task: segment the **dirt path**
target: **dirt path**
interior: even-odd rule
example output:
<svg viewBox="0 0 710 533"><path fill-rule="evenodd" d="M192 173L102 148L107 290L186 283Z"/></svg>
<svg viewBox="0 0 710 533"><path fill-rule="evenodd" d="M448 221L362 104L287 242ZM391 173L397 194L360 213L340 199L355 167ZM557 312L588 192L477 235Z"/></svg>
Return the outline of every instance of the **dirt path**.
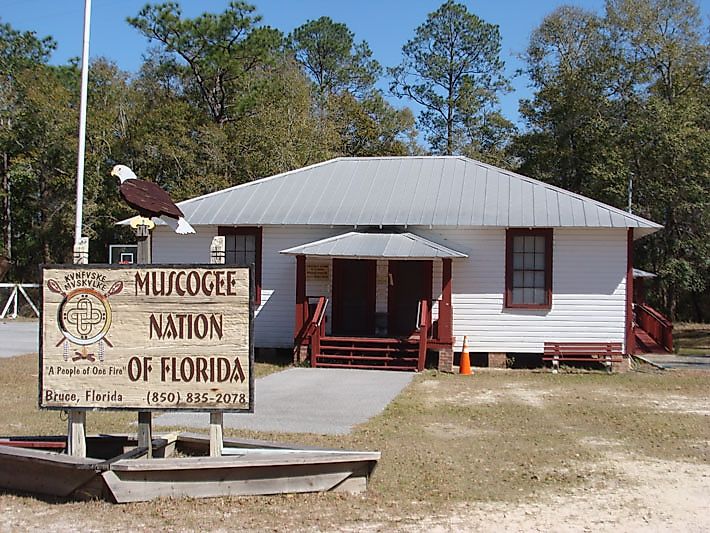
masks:
<svg viewBox="0 0 710 533"><path fill-rule="evenodd" d="M475 503L469 506L461 506L450 512L413 520L402 516L399 523L383 522L357 526L347 531L451 532L583 532L683 531L689 533L710 531L710 466L682 462L630 460L620 453L609 453L604 466L618 472L619 479L610 481L609 486L603 489L586 487L565 495L556 495L539 502L515 505L508 503Z"/></svg>

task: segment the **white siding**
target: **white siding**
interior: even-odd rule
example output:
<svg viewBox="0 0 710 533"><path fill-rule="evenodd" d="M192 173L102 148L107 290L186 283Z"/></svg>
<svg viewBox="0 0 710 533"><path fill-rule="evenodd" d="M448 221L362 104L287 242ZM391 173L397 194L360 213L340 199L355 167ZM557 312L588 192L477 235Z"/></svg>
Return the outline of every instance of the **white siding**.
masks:
<svg viewBox="0 0 710 533"><path fill-rule="evenodd" d="M505 309L503 305L505 262L505 229L437 229L409 228L413 232L433 241L469 254L469 259L453 260L453 296L455 348L460 351L463 336L467 335L471 352L542 352L544 341L607 341L624 342L625 316L626 229L555 229L553 249L553 302L550 310ZM293 338L295 295L295 258L278 252L284 249L343 233L343 228L292 226L268 226L263 229L262 269L262 302L255 315L255 345L259 347L291 347ZM209 244L217 230L216 226L199 226L195 236L181 237L163 227L155 228L153 242L153 259L155 263L209 263ZM386 311L386 261L378 263L378 312ZM308 280L307 295L330 295L330 287L321 280ZM439 298L441 290L441 261L436 259L433 263L433 298ZM311 260L315 263L330 264L329 260Z"/></svg>
<svg viewBox="0 0 710 533"><path fill-rule="evenodd" d="M254 343L256 347L290 348L293 344L295 309L295 257L281 254L280 250L289 248L342 233L339 229L291 226L268 226L263 228L262 255L262 281L261 304L255 312L254 329ZM217 233L217 226L197 226L197 235L187 236L180 236L161 226L154 229L153 240L153 263L209 263L209 250L212 239ZM311 287L315 291L319 287Z"/></svg>
<svg viewBox="0 0 710 533"><path fill-rule="evenodd" d="M542 352L544 341L605 341L624 342L625 316L626 229L561 229L555 228L553 242L553 296L551 310L504 309L505 241L505 229L443 230L418 233L425 237L470 255L468 260L453 260L453 284L454 334L458 340L455 349L460 350L463 336L468 335L469 349L473 352Z"/></svg>

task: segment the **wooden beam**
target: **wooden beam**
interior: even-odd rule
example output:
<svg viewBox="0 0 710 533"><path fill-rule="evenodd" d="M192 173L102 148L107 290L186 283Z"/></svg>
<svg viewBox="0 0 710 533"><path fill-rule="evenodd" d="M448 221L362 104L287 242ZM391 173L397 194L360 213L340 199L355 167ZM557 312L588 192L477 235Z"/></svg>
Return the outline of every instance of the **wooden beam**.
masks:
<svg viewBox="0 0 710 533"><path fill-rule="evenodd" d="M74 457L86 458L86 432L85 428L86 420L86 412L72 409L68 411L68 427L67 454Z"/></svg>
<svg viewBox="0 0 710 533"><path fill-rule="evenodd" d="M152 413L148 411L138 411L138 448L147 448L147 458L152 458Z"/></svg>
<svg viewBox="0 0 710 533"><path fill-rule="evenodd" d="M439 307L438 330L438 340L447 343L451 342L453 334L453 319L452 296L452 258L444 258L442 261L442 298Z"/></svg>
<svg viewBox="0 0 710 533"><path fill-rule="evenodd" d="M626 284L626 313L625 336L625 354L630 355L635 352L635 340L633 328L633 289L634 285L633 274L633 247L634 243L633 228L627 228L627 261Z"/></svg>
<svg viewBox="0 0 710 533"><path fill-rule="evenodd" d="M152 256L151 235L150 228L146 225L138 225L135 230L137 241L137 264L152 264ZM152 414L148 411L138 411L138 447L143 447L147 448L147 457L152 459Z"/></svg>
<svg viewBox="0 0 710 533"><path fill-rule="evenodd" d="M308 304L306 296L306 257L302 255L296 256L296 292L295 327L294 336L296 336L301 330L308 318Z"/></svg>
<svg viewBox="0 0 710 533"><path fill-rule="evenodd" d="M222 456L223 448L223 412L210 412L210 457L218 457Z"/></svg>

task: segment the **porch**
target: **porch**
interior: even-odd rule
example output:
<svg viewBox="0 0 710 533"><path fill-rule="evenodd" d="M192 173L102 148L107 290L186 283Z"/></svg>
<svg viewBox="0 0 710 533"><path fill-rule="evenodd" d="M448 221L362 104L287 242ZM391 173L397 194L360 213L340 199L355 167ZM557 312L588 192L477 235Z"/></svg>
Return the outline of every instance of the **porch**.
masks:
<svg viewBox="0 0 710 533"><path fill-rule="evenodd" d="M308 358L312 367L375 369L418 371L424 370L427 353L438 352L440 357L453 357L452 260L466 255L413 234L376 231L372 232L352 232L281 251L295 257L296 265L294 340L294 356L297 363Z"/></svg>

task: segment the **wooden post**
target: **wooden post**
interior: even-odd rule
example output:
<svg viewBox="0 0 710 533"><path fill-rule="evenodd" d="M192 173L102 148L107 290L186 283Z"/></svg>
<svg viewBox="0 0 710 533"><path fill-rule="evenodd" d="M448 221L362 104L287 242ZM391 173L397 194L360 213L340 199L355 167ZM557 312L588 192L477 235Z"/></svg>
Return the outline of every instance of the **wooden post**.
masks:
<svg viewBox="0 0 710 533"><path fill-rule="evenodd" d="M302 255L298 255L296 258L296 305L295 330L294 335L298 335L306 321L308 320L308 305L306 295L306 257Z"/></svg>
<svg viewBox="0 0 710 533"><path fill-rule="evenodd" d="M428 307L428 301L425 299L420 301L420 322L418 325L420 329L420 333L418 353L417 371L423 372L426 358L428 333L429 322L428 315L429 310Z"/></svg>
<svg viewBox="0 0 710 533"><path fill-rule="evenodd" d="M452 285L452 258L444 258L442 261L442 298L439 307L438 330L438 340L442 342L451 343L453 334Z"/></svg>
<svg viewBox="0 0 710 533"><path fill-rule="evenodd" d="M633 288L634 284L633 273L633 249L634 243L633 228L627 228L627 262L626 285L626 315L625 342L626 354L630 356L635 353L635 339L633 323Z"/></svg>
<svg viewBox="0 0 710 533"><path fill-rule="evenodd" d="M150 227L144 224L140 224L135 227L135 231L137 239L137 264L152 264L152 256ZM152 458L152 413L149 411L138 411L138 447L145 447L147 450L147 458Z"/></svg>
<svg viewBox="0 0 710 533"><path fill-rule="evenodd" d="M210 412L210 457L218 457L222 455L223 449L223 412Z"/></svg>
<svg viewBox="0 0 710 533"><path fill-rule="evenodd" d="M68 412L67 443L67 454L76 457L86 457L86 411L71 409ZM75 264L88 264L89 240L87 237L81 237L74 247L73 252L73 259Z"/></svg>
<svg viewBox="0 0 710 533"><path fill-rule="evenodd" d="M223 412L210 412L210 456L215 457L221 456L223 452ZM226 256L225 236L214 236L210 248L210 259L212 264L224 264Z"/></svg>

